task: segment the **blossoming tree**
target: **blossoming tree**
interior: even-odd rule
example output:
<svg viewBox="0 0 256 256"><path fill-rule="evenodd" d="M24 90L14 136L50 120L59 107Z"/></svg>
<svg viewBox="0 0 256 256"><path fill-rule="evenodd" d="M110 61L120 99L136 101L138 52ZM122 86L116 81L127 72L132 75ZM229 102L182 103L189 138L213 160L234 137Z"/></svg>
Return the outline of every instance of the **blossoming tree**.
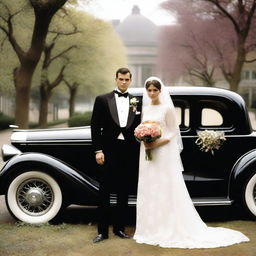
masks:
<svg viewBox="0 0 256 256"><path fill-rule="evenodd" d="M224 77L233 91L238 91L242 70L245 63L256 61L255 59L248 59L248 54L256 49L256 40L255 36L256 24L256 16L255 12L256 6L256 0L239 0L235 1L219 0L184 0L180 1L174 0L169 0L162 5L165 9L177 15L180 30L179 33L184 34L179 42L180 50L185 57L190 56L189 62L187 59L191 69L191 61L195 67L205 73L213 74L216 67L220 69ZM177 50L172 52L170 47L171 53L177 54ZM198 60L205 65L196 63ZM166 36L165 41L171 39ZM169 62L166 59L165 64Z"/></svg>

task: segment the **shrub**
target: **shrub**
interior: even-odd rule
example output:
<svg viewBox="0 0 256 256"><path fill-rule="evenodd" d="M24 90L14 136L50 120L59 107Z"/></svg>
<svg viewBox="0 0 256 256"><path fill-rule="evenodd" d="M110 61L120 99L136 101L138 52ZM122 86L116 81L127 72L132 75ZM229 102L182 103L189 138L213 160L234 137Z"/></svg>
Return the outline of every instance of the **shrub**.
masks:
<svg viewBox="0 0 256 256"><path fill-rule="evenodd" d="M47 122L47 128L51 128L53 126L66 123L67 121L67 119L58 119L60 120L51 121ZM29 122L29 128L31 129L35 129L39 128L40 129L38 122Z"/></svg>
<svg viewBox="0 0 256 256"><path fill-rule="evenodd" d="M11 117L6 115L1 112L0 113L0 130L4 129L8 129L10 127L8 126L15 123L15 121L14 117Z"/></svg>
<svg viewBox="0 0 256 256"><path fill-rule="evenodd" d="M78 113L74 115L68 119L68 126L71 127L85 126L90 125L92 113L91 111L87 112L86 112L82 114L83 113Z"/></svg>

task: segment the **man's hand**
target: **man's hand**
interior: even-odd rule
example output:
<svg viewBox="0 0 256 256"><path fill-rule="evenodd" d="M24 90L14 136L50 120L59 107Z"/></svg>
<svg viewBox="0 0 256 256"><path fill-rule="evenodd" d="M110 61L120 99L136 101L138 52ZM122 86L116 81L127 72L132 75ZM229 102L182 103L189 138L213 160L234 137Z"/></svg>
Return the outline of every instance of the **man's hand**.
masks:
<svg viewBox="0 0 256 256"><path fill-rule="evenodd" d="M103 165L105 161L105 157L103 152L97 152L95 156L96 160L97 163L101 165Z"/></svg>

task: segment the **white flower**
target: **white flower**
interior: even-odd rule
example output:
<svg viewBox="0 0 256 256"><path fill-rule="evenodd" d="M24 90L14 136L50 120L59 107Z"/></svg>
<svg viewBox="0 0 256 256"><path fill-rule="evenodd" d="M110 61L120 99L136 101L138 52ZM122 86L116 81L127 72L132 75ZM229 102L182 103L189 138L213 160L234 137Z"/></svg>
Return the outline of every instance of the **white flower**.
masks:
<svg viewBox="0 0 256 256"><path fill-rule="evenodd" d="M200 150L206 152L211 151L212 154L214 154L214 151L212 150L218 149L220 148L226 139L223 131L205 130L203 131L201 131L197 132L198 136L197 140L195 142L200 148Z"/></svg>
<svg viewBox="0 0 256 256"><path fill-rule="evenodd" d="M135 97L134 97L130 99L130 107L134 108L133 109L133 112L135 112L137 108L137 103L140 101Z"/></svg>

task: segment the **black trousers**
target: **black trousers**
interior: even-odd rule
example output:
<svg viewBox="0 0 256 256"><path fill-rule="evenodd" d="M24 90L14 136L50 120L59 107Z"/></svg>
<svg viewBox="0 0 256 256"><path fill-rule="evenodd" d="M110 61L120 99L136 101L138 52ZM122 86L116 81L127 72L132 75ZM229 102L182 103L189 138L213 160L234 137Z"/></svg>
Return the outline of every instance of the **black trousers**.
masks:
<svg viewBox="0 0 256 256"><path fill-rule="evenodd" d="M98 234L108 235L109 224L111 219L113 219L113 232L124 231L128 208L128 192L129 180L130 164L130 160L129 147L125 141L121 140L116 140L111 143L111 149L107 150L107 152L104 152L105 156L105 164L101 168L101 176L99 192L100 198L99 196L98 219ZM112 193L117 195L117 204L113 208L113 216L110 216L111 212L110 203L110 194Z"/></svg>

